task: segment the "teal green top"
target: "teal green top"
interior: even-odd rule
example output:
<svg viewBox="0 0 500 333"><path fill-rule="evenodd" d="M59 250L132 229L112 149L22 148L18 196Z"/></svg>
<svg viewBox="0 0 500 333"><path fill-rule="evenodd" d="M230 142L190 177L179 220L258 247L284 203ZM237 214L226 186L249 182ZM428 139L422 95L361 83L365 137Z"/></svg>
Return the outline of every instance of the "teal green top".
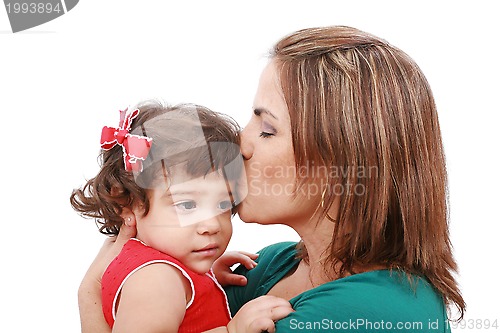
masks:
<svg viewBox="0 0 500 333"><path fill-rule="evenodd" d="M377 270L353 275L326 283L298 295L289 301L295 311L285 318L276 323L276 332L368 332L372 333L385 332L450 332L445 306L442 298L426 279L412 275L412 284L404 273L394 270ZM234 272L247 276L248 283L245 287L231 286L226 288L230 308L233 315L247 302L257 297L267 294L270 289L298 264L300 260L296 258L296 243L286 242L269 246L260 251L256 268L247 271L241 264Z"/></svg>

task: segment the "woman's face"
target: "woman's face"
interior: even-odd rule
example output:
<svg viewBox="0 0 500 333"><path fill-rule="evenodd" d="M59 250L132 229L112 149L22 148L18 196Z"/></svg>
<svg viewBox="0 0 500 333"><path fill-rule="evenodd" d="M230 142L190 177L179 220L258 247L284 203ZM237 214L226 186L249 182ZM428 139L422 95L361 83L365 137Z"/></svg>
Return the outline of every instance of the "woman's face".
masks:
<svg viewBox="0 0 500 333"><path fill-rule="evenodd" d="M241 219L246 222L256 222L262 224L292 224L299 220L309 219L317 205L310 204L313 200L307 192L300 191L296 197L292 196L296 189L296 171L291 132L290 117L282 92L275 64L271 61L264 70L261 76L253 106L253 115L241 135L241 148L244 159L247 178L248 194L238 208L238 212Z"/></svg>

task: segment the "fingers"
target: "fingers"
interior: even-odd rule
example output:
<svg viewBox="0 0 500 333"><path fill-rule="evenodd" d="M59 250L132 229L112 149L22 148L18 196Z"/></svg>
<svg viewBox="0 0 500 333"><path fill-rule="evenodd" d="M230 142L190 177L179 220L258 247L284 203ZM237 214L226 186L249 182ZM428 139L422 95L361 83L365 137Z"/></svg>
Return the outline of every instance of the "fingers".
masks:
<svg viewBox="0 0 500 333"><path fill-rule="evenodd" d="M255 320L249 325L249 332L263 332L263 331L271 333L275 332L275 325L274 321L268 318L259 318Z"/></svg>
<svg viewBox="0 0 500 333"><path fill-rule="evenodd" d="M259 254L255 253L252 253L244 251L237 251L237 252L246 256L249 257L249 258L254 260L258 258Z"/></svg>
<svg viewBox="0 0 500 333"><path fill-rule="evenodd" d="M89 268L88 275L99 281L106 268L110 263L119 253L123 247L123 246L130 238L135 236L136 232L135 227L130 227L123 224L117 236L109 237L105 240L102 246L93 262Z"/></svg>
<svg viewBox="0 0 500 333"><path fill-rule="evenodd" d="M275 322L279 320L284 318L294 311L288 301L286 306L281 306L275 307L270 309L271 313L268 317L262 317L253 322L252 325L255 329L259 329L262 331L266 331L269 333L274 333L276 329L275 326Z"/></svg>
<svg viewBox="0 0 500 333"><path fill-rule="evenodd" d="M136 236L137 231L135 226L129 226L124 223L123 223L120 228L119 234L116 238L115 243L122 246L131 238Z"/></svg>
<svg viewBox="0 0 500 333"><path fill-rule="evenodd" d="M285 299L273 296L266 295L258 298L254 300L257 304L255 305L255 309L274 321L280 320L285 317L289 314L294 311L290 303Z"/></svg>
<svg viewBox="0 0 500 333"><path fill-rule="evenodd" d="M264 295L257 298L245 304L242 308L246 308L246 311L270 318L275 321L283 318L293 311L293 309L288 301L282 298L268 295Z"/></svg>
<svg viewBox="0 0 500 333"><path fill-rule="evenodd" d="M220 268L214 265L213 270L220 285L224 286L233 285L240 286L244 286L247 284L247 280L244 276L232 273L232 271L228 269Z"/></svg>
<svg viewBox="0 0 500 333"><path fill-rule="evenodd" d="M249 270L254 268L257 266L257 262L253 261L258 258L258 254L254 254L245 252L238 252L240 256L239 255L240 260L239 263L243 264L245 268L249 269Z"/></svg>
<svg viewBox="0 0 500 333"><path fill-rule="evenodd" d="M236 274L232 273L231 266L239 263L243 265L249 270L255 268L258 264L252 259L256 259L259 255L241 251L239 252L234 251L230 251L225 253L219 258L215 261L212 268L215 275L219 283L223 286L232 285L241 286L245 286L247 283L247 279L243 276Z"/></svg>
<svg viewBox="0 0 500 333"><path fill-rule="evenodd" d="M224 254L219 260L229 267L230 267L235 264L241 264L248 269L252 269L256 267L257 263L252 259L256 259L259 255L240 251L229 251Z"/></svg>
<svg viewBox="0 0 500 333"><path fill-rule="evenodd" d="M293 310L289 302L285 299L273 296L266 295L257 298L247 303L241 308L228 325L228 329L231 328L230 332L245 332L249 333L260 332L266 330L271 333L275 331L275 322L285 317L293 311Z"/></svg>
<svg viewBox="0 0 500 333"><path fill-rule="evenodd" d="M250 270L256 267L257 265L257 263L256 262L252 260L247 257L244 257L247 259L240 260L240 262L239 263L243 265L246 269Z"/></svg>
<svg viewBox="0 0 500 333"><path fill-rule="evenodd" d="M290 304L289 303L287 304L288 305L275 307L271 309L271 318L273 321L277 321L284 318L294 311Z"/></svg>
<svg viewBox="0 0 500 333"><path fill-rule="evenodd" d="M228 285L243 286L245 286L247 283L247 278L241 275L229 273L226 277L226 281L228 282Z"/></svg>
<svg viewBox="0 0 500 333"><path fill-rule="evenodd" d="M265 295L257 298L251 301L251 302L260 303L262 307L270 308L282 306L285 307L291 307L290 303L286 299L279 297L269 295Z"/></svg>

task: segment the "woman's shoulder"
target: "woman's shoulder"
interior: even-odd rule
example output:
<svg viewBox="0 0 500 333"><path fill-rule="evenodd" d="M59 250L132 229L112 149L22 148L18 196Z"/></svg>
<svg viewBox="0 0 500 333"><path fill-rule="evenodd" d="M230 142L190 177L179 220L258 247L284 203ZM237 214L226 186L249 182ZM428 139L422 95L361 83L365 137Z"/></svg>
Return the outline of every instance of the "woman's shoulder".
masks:
<svg viewBox="0 0 500 333"><path fill-rule="evenodd" d="M293 242L281 242L270 245L266 247L257 252L260 256L258 258L259 262L266 261L272 261L276 260L283 259L283 257L287 257L287 258L291 257L295 258L297 253L296 246L298 242Z"/></svg>
<svg viewBox="0 0 500 333"><path fill-rule="evenodd" d="M250 284L255 284L255 288L263 293L267 293L267 286L268 284L272 285L278 281L291 269L300 261L297 259L296 242L280 242L267 246L256 253L260 254L256 260L257 264L255 268L248 270L242 265L235 271L238 274L246 275Z"/></svg>
<svg viewBox="0 0 500 333"><path fill-rule="evenodd" d="M234 273L247 277L247 286L226 286L225 289L233 315L247 302L253 299L266 294L270 288L280 280L291 269L299 262L296 256L296 242L281 242L266 247L258 252L259 256L256 260L257 266L250 270L246 269L244 265L240 265L235 269Z"/></svg>
<svg viewBox="0 0 500 333"><path fill-rule="evenodd" d="M399 271L391 270L377 270L364 273L357 274L330 282L301 294L290 300L295 312L279 323L289 328L297 328L301 325L311 324L315 323L325 330L329 324L328 329L346 329L347 322L351 325L347 328L355 328L354 331L362 332L380 329L385 321L385 328L393 329L400 325L404 326L400 331L405 332L408 326L413 326L407 331L418 331L427 332L429 323L436 323L443 329L446 318L446 309L442 299L430 284L424 278L413 275L407 275ZM422 325L423 331L417 328ZM445 330L435 330L441 332Z"/></svg>
<svg viewBox="0 0 500 333"><path fill-rule="evenodd" d="M259 255L256 261L258 265L256 267L249 271L249 274L254 277L258 276L261 279L274 281L276 278L280 278L296 266L300 260L297 256L297 242L280 242L268 246L257 252ZM265 281L259 281L262 283Z"/></svg>
<svg viewBox="0 0 500 333"><path fill-rule="evenodd" d="M300 295L294 300L299 304L309 299L326 300L335 300L337 304L352 305L371 308L378 307L397 308L401 306L406 309L410 306L427 306L435 304L439 305L443 302L436 291L425 278L405 273L397 270L382 270L376 270L353 275L324 284Z"/></svg>
<svg viewBox="0 0 500 333"><path fill-rule="evenodd" d="M334 294L336 298L348 301L367 300L371 298L377 298L377 303L392 302L399 300L405 300L417 299L421 302L430 302L440 299L431 284L423 277L412 274L407 274L398 270L380 269L352 275L329 282L311 290L311 293L304 293L304 298L318 294L319 290L323 296L327 297Z"/></svg>

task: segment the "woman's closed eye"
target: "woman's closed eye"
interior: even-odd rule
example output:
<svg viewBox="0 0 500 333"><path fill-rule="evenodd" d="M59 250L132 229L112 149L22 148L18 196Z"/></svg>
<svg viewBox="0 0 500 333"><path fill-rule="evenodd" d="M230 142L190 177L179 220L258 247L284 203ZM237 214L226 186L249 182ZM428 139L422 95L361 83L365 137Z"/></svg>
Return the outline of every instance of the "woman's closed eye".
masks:
<svg viewBox="0 0 500 333"><path fill-rule="evenodd" d="M262 128L259 136L264 138L268 138L272 136L276 135L277 132L275 128L266 122L264 121L262 124Z"/></svg>
<svg viewBox="0 0 500 333"><path fill-rule="evenodd" d="M259 136L263 138L268 138L273 136L277 134L277 131L274 126L273 126L267 121L263 115L271 115L267 117L277 118L270 112L264 109L257 108L253 110L255 117L257 118L260 123L261 130Z"/></svg>
<svg viewBox="0 0 500 333"><path fill-rule="evenodd" d="M275 133L271 133L262 131L259 136L263 138L268 138L275 135L273 134Z"/></svg>

